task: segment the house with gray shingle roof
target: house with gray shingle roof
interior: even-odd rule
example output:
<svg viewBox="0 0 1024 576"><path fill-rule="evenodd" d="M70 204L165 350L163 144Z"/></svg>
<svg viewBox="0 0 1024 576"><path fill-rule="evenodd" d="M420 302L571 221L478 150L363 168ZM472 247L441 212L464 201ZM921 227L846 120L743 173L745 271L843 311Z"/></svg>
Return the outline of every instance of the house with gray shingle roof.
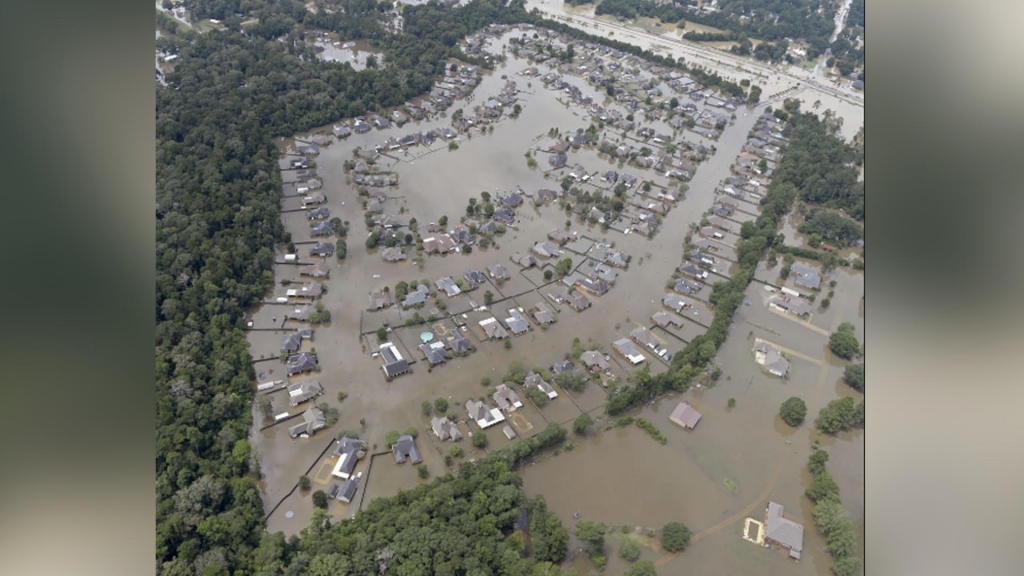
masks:
<svg viewBox="0 0 1024 576"><path fill-rule="evenodd" d="M291 356L287 360L287 375L291 376L312 370L317 367L317 359L314 354L306 352L302 352Z"/></svg>
<svg viewBox="0 0 1024 576"><path fill-rule="evenodd" d="M801 556L803 540L803 526L783 517L784 506L770 501L766 512L765 531L764 537L766 542L773 543L789 550L790 556L798 560Z"/></svg>
<svg viewBox="0 0 1024 576"><path fill-rule="evenodd" d="M319 430L326 426L326 417L320 409L314 406L306 410L302 415L302 422L289 428L289 433L292 438L300 437L303 434L312 435Z"/></svg>
<svg viewBox="0 0 1024 576"><path fill-rule="evenodd" d="M471 399L467 401L465 406L470 419L476 422L481 430L505 420L504 416L498 408L491 408L482 402Z"/></svg>
<svg viewBox="0 0 1024 576"><path fill-rule="evenodd" d="M493 264L488 266L488 271L491 277L498 279L506 280L510 279L510 275L508 269L504 266L500 264Z"/></svg>
<svg viewBox="0 0 1024 576"><path fill-rule="evenodd" d="M338 460L335 465L332 471L332 475L344 479L348 479L353 472L358 461L358 452L365 450L365 442L359 439L350 437L346 435L341 438L334 453L338 456Z"/></svg>
<svg viewBox="0 0 1024 576"><path fill-rule="evenodd" d="M407 460L414 464L418 464L422 462L422 458L416 445L415 440L411 435L401 435L396 444L391 446L396 462L400 464Z"/></svg>
<svg viewBox="0 0 1024 576"><path fill-rule="evenodd" d="M492 396L494 400L498 405L500 409L509 412L515 411L523 405L518 395L505 384L501 384L496 387L496 391Z"/></svg>
<svg viewBox="0 0 1024 576"><path fill-rule="evenodd" d="M322 387L318 381L305 381L288 386L289 404L293 407L310 400L322 393Z"/></svg>
<svg viewBox="0 0 1024 576"><path fill-rule="evenodd" d="M452 297L461 293L461 289L457 285L455 281L450 277L445 276L435 281L436 288L445 292L447 296Z"/></svg>
<svg viewBox="0 0 1024 576"><path fill-rule="evenodd" d="M473 349L472 345L467 338L458 332L453 332L453 336L450 340L450 346L455 353L468 353Z"/></svg>
<svg viewBox="0 0 1024 576"><path fill-rule="evenodd" d="M489 339L502 339L510 337L508 333L494 317L490 317L480 321L479 324Z"/></svg>
<svg viewBox="0 0 1024 576"><path fill-rule="evenodd" d="M458 427L446 417L439 418L434 416L431 421L432 430L441 441L458 441L462 439L462 434Z"/></svg>
<svg viewBox="0 0 1024 576"><path fill-rule="evenodd" d="M445 362L447 358L446 357L444 342L437 341L422 344L418 347L423 353L428 362L433 366Z"/></svg>
<svg viewBox="0 0 1024 576"><path fill-rule="evenodd" d="M671 421L687 429L693 429L703 416L691 406L689 402L684 401L679 403L670 416Z"/></svg>
<svg viewBox="0 0 1024 576"><path fill-rule="evenodd" d="M775 347L760 339L755 339L755 343L753 349L755 356L755 360L764 367L767 371L776 376L780 377L784 377L788 371L789 367L789 362Z"/></svg>

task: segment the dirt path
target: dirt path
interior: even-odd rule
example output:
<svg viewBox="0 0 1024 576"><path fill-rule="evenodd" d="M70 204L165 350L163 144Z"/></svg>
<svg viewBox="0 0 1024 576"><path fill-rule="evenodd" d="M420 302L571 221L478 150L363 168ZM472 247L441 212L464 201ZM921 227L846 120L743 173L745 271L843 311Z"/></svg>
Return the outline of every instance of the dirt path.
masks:
<svg viewBox="0 0 1024 576"><path fill-rule="evenodd" d="M744 509L725 520L692 536L690 540L691 545L706 537L718 532L735 522L740 521L745 518L752 512L767 501L781 472L783 463L781 461L776 467L771 479L760 495ZM677 557L679 553L666 553L654 563L657 567L661 567Z"/></svg>

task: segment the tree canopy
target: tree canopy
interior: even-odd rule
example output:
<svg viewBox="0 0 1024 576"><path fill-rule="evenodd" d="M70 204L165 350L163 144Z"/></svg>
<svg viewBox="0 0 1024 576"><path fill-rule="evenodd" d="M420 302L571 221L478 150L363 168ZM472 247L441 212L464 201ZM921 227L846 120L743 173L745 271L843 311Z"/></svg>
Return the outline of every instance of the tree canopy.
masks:
<svg viewBox="0 0 1024 576"><path fill-rule="evenodd" d="M805 403L800 397L791 397L783 402L780 408L780 414L782 418L789 426L796 427L800 425L804 420L807 412L807 408Z"/></svg>
<svg viewBox="0 0 1024 576"><path fill-rule="evenodd" d="M662 547L669 552L675 552L683 550L689 542L691 535L689 528L679 522L672 522L665 525L662 530L661 539Z"/></svg>
<svg viewBox="0 0 1024 576"><path fill-rule="evenodd" d="M829 347L832 352L838 356L845 359L851 359L860 352L860 345L854 333L855 328L851 323L843 322L830 337L829 342Z"/></svg>

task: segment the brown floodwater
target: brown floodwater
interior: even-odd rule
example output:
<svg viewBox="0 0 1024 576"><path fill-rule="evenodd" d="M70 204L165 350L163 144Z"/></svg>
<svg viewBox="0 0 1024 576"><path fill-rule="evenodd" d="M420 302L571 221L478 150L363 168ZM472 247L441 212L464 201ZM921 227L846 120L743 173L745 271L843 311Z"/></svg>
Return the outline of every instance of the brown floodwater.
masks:
<svg viewBox="0 0 1024 576"><path fill-rule="evenodd" d="M611 357L613 374L624 380L633 369L610 346L638 325L651 327L671 274L682 261L684 236L714 202L716 186L727 175L757 114L743 108L715 145L717 152L699 166L685 199L670 209L654 239L602 230L573 220L571 228L591 238L568 246L582 253L592 241L608 241L634 258L607 295L591 298L594 306L581 312L549 303L558 321L542 330L530 317L531 331L511 339L511 349L483 339L476 322L493 314L502 320L511 306L529 311L546 293L541 270L520 271L508 258L515 251L527 251L553 228L564 228L565 214L555 206L519 208L516 222L491 248L427 258L422 268L413 262L387 263L361 245L366 234L361 205L342 165L356 147L371 147L387 138L449 125L449 118L437 117L351 137L323 149L315 162L332 215L350 222L348 260L327 259L332 271L322 302L332 314L332 323L317 328L314 342L321 368L313 377L324 386L323 400L340 409L340 422L308 439L291 440L284 424L251 435L263 472L264 499L268 513L293 489L299 476L312 467L311 478L334 462L322 451L342 429L355 430L379 452L387 429L418 428L418 444L432 476L444 473L448 444L431 437L420 403L446 397L451 415L465 421L465 399L487 396L482 377L497 385L511 361L520 360L529 368L550 366L569 352L574 337L599 346ZM810 424L792 431L777 417L778 405L792 394L807 399L810 420L827 401L846 391L839 381L843 363L826 355L826 336L768 310L761 285L755 282L716 360L724 374L713 388L695 390L685 395L704 416L695 431L683 430L667 419L680 397L665 398L636 414L651 420L669 440L662 446L635 425L573 440L576 449L547 456L521 469L528 494L544 494L550 506L571 526L573 513L612 524L657 527L674 520L684 521L702 539L660 572L677 574L690 568L711 574L824 572L827 559L811 522L802 471L810 450ZM501 90L504 74L518 83L523 109L519 119L503 118L490 134L459 135L459 150L449 151L445 142L393 153L379 162L400 176L384 211L406 219L414 215L422 227L444 215L455 225L471 196L522 189L557 188L561 175L545 174L547 154L537 153L539 167L531 170L522 154L548 144L548 128L572 131L590 125L585 112L534 79L515 75L532 64L509 55L509 61L486 76L469 101L457 101L451 108L469 111ZM430 369L415 347L423 326L394 329L388 337L414 362L412 373L385 382L380 359L369 356L384 320L396 327L413 311L366 311L369 291L399 282L453 277L495 263L507 265L513 278L499 287L489 281L474 292L441 298L477 350ZM584 411L600 418L606 392L593 377L582 392L559 391L559 397L539 409L527 401L507 422L483 430L463 424L465 459L484 456L468 442L468 432L486 434L491 450L508 444L502 429L509 422L520 436L532 435L551 422L569 423ZM762 517L769 497L785 505L787 513L806 522L805 558L799 563L741 540L742 516ZM863 434L832 439L830 468L841 487L853 517L862 527L863 505L853 494L862 484ZM359 464L369 475L359 487L363 503L421 483L413 467L385 455ZM840 269L831 308L810 321L827 331L837 319L853 322L863 335L863 274ZM753 336L779 343L817 361L794 359L788 381L767 376L752 359ZM268 530L295 533L305 526L312 509L308 495L295 491L268 517ZM614 164L593 150L569 152L569 167L579 162L590 172L613 167L662 186L669 183L662 173ZM253 331L250 336L253 356L274 355L285 332ZM250 315L256 328L278 328L286 307L266 304ZM308 240L308 222L301 212L281 215L295 242ZM565 79L607 107L615 106L583 80L566 75ZM620 536L609 536L609 574L625 570L615 553ZM685 319L682 327L668 330L688 341L705 329ZM684 344L659 328L653 331L674 354ZM485 313L471 310L491 289L497 301ZM278 360L257 363L257 372L274 369L273 380L285 370ZM713 318L707 303L693 300L698 316L705 325ZM296 266L276 265L277 279L295 279ZM329 511L338 518L351 514L355 507L333 502ZM458 329L452 320L431 324L434 333ZM663 362L644 352L654 374L666 370ZM712 144L686 131L675 139ZM662 559L661 551L645 547L643 558ZM661 120L651 123L658 132L672 132ZM420 314L439 308L432 297ZM590 561L580 557L572 562L582 570ZM342 404L335 399L339 390L349 394ZM711 289L706 287L696 297L706 301ZM778 270L762 272L777 282ZM582 472L587 481L566 481ZM282 208L299 208L289 197ZM508 34L488 49L507 44ZM727 408L729 397L737 398L736 408ZM583 189L608 188L599 182ZM570 253L575 265L584 257ZM604 137L622 140L610 130Z"/></svg>

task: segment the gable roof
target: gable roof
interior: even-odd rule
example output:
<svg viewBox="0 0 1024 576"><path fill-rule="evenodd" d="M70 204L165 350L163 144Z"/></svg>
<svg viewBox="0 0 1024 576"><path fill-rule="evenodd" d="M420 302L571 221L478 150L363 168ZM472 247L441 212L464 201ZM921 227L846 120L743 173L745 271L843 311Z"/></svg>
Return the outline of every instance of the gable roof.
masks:
<svg viewBox="0 0 1024 576"><path fill-rule="evenodd" d="M686 428L693 429L699 421L702 415L694 409L686 400L679 403L670 416L670 420Z"/></svg>
<svg viewBox="0 0 1024 576"><path fill-rule="evenodd" d="M418 464L422 462L422 458L413 438L411 435L401 435L396 444L392 445L391 449L395 457L396 463L404 463L407 459L413 464Z"/></svg>
<svg viewBox="0 0 1024 576"><path fill-rule="evenodd" d="M765 538L791 549L797 553L795 557L799 558L802 550L803 536L803 526L783 517L784 506L770 501L768 507L766 522Z"/></svg>

